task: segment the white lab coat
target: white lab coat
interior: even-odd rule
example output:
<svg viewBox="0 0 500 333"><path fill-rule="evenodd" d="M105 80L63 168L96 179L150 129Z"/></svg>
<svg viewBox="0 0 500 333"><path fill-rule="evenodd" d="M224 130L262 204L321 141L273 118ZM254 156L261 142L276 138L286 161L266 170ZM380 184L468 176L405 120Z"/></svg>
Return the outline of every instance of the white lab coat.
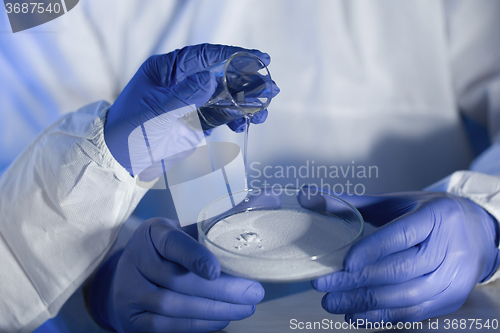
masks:
<svg viewBox="0 0 500 333"><path fill-rule="evenodd" d="M269 69L282 91L272 103L267 124L251 127L249 157L256 168L312 164L329 166L378 166L378 177L350 179L363 183L367 192L420 189L452 174L439 188L473 199L500 220L499 145L495 144L473 164L474 171L466 171L474 156L461 120L461 112L488 128L490 139L495 143L500 134L500 2L485 0L445 1L423 0L338 1L242 0L238 1L88 0L81 3L65 16L33 30L47 33L0 34L0 101L0 167L5 166L24 149L37 133L59 115L100 99L112 102L143 61L151 54L168 52L186 45L206 42L235 45L267 51L273 59ZM3 176L0 185L0 250L3 269L0 273L0 314L0 331L29 331L56 313L64 301L95 268L108 251L121 225L144 193L113 159L103 144L102 127L106 110L104 104L95 104L65 118L39 136ZM231 135L222 130L214 132L212 140L227 140ZM290 180L273 176L268 182L286 182ZM7 29L4 16L0 21L0 29ZM318 180L311 176L300 183ZM330 178L330 183L346 180Z"/></svg>

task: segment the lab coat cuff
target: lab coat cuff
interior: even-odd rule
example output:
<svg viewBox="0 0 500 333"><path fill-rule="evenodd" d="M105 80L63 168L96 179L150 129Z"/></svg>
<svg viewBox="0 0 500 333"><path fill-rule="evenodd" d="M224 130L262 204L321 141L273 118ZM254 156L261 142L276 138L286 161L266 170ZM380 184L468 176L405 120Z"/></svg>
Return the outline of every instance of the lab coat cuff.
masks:
<svg viewBox="0 0 500 333"><path fill-rule="evenodd" d="M472 171L457 171L448 177L446 182L439 187L437 186L434 188L443 188L443 185L446 185L446 192L462 197L467 198L479 205L495 218L497 222L500 221L500 176L489 175ZM480 284L486 284L492 282L500 277L500 271L498 268L497 271L486 281Z"/></svg>
<svg viewBox="0 0 500 333"><path fill-rule="evenodd" d="M80 112L84 112L88 109L90 112L94 112L98 118L94 120L94 135L93 142L102 154L102 159L101 163L114 171L115 175L120 181L129 182L136 182L126 169L114 158L105 141L104 132L104 126L106 122L108 112L111 106L107 101L99 101L79 111Z"/></svg>
<svg viewBox="0 0 500 333"><path fill-rule="evenodd" d="M116 178L124 182L132 182L144 189L148 190L154 187L159 178L157 178L149 182L140 180L138 175L132 177L128 171L114 158L105 141L104 132L104 126L106 122L108 112L111 106L110 104L104 101L96 102L96 107L94 108L90 105L90 110L95 109L99 118L94 124L96 130L94 143L102 153L103 161L104 166L114 170Z"/></svg>

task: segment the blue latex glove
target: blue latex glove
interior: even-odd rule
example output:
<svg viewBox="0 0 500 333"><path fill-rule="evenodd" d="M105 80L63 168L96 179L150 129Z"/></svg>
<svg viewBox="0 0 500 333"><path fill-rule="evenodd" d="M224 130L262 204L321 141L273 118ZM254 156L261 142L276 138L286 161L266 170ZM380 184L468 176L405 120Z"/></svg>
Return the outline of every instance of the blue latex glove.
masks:
<svg viewBox="0 0 500 333"><path fill-rule="evenodd" d="M346 320L363 320L373 322L402 322L419 321L453 312L460 308L476 284L489 278L496 270L499 264L498 235L498 222L481 207L467 199L441 192L410 192L402 193L344 198L358 208L366 221L384 226L354 244L344 258L344 270L318 279L312 282L314 289L327 293L321 303L328 312L346 315ZM323 199L303 200L301 204L312 209L327 208L329 203Z"/></svg>
<svg viewBox="0 0 500 333"><path fill-rule="evenodd" d="M215 256L193 238L176 227L174 222L161 218L155 218L146 221L138 228L124 250L114 255L101 267L96 275L91 289L90 302L94 318L102 325L120 332L209 332L223 329L232 320L239 320L251 316L255 310L255 304L261 301L265 291L259 283L226 275L220 273L220 266Z"/></svg>
<svg viewBox="0 0 500 333"><path fill-rule="evenodd" d="M224 61L236 52L243 51L249 52L260 58L268 66L270 62L270 56L257 50L248 50L237 47L205 44L191 46L163 55L152 56L144 62L137 72L118 97L109 110L104 129L105 142L114 157L132 176L132 168L129 154L128 143L129 136L132 131L146 122L162 114L190 105L194 105L198 108L206 103L215 91L216 85L215 77L210 73L206 69ZM238 119L228 124L231 129L237 132L241 132L245 125L243 119ZM267 116L267 109L252 118L252 123L263 123ZM158 126L157 130L159 135L169 128Z"/></svg>

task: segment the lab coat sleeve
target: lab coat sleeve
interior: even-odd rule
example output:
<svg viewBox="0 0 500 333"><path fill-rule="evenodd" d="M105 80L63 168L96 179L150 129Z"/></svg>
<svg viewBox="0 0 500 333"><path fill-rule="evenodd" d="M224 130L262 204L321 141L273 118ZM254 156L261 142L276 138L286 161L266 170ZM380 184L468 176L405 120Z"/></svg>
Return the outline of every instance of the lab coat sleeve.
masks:
<svg viewBox="0 0 500 333"><path fill-rule="evenodd" d="M30 332L49 318L54 316L71 295L97 267L112 247L123 223L132 212L147 190L142 186L138 186L135 179L114 160L104 141L103 129L109 104L100 102L85 107L76 112L66 115L41 133L13 163L0 180L0 332Z"/></svg>

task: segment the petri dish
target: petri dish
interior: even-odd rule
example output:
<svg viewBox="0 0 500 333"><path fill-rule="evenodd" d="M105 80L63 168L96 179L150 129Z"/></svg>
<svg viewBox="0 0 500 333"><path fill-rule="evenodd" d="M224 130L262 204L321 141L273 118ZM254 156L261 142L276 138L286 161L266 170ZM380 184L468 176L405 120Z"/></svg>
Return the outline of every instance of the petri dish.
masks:
<svg viewBox="0 0 500 333"><path fill-rule="evenodd" d="M198 240L218 258L223 272L239 277L266 282L296 282L314 279L343 269L343 259L350 246L363 235L364 222L360 213L351 205L340 198L314 188L266 188L235 192L216 200L204 208L198 218ZM246 197L239 204L228 210L216 215L227 202L228 196L239 198Z"/></svg>

